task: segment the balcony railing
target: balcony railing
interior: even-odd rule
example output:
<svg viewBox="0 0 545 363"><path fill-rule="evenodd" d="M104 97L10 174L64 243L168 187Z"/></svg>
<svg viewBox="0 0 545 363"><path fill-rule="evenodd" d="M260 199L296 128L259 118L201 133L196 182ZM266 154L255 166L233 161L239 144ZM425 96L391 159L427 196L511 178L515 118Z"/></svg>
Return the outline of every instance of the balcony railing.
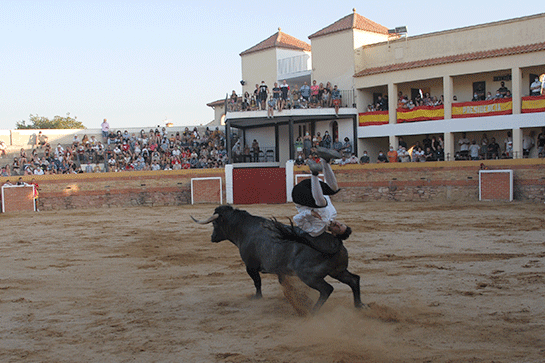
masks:
<svg viewBox="0 0 545 363"><path fill-rule="evenodd" d="M255 106L252 102L252 97L245 99L243 95L237 95L236 100L227 94L226 101L226 112L243 112L260 110L260 107L256 99ZM316 107L311 107L310 102L306 102L306 104L297 101L293 101L291 97L287 100L285 108L283 109L298 109L325 108L333 108L334 106L331 100L328 100L327 104L321 107L319 100ZM341 94L341 101L340 108L356 108L353 90L340 90Z"/></svg>

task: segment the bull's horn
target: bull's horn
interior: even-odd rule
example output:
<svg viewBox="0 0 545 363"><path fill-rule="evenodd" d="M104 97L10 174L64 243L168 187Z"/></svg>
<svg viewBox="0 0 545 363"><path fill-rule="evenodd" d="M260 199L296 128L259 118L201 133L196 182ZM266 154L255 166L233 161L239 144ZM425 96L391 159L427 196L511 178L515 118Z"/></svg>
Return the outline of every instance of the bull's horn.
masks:
<svg viewBox="0 0 545 363"><path fill-rule="evenodd" d="M213 215L207 219L202 221L200 221L196 219L192 216L189 217L191 217L193 221L199 224L207 224L213 221L219 217L219 214L215 214Z"/></svg>

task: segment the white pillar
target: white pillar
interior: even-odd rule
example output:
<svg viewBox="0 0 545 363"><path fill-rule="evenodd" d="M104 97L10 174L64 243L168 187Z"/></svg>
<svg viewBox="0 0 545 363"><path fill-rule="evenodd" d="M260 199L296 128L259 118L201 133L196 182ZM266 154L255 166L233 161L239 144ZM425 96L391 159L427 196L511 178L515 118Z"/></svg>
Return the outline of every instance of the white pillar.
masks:
<svg viewBox="0 0 545 363"><path fill-rule="evenodd" d="M523 145L522 143L523 133L521 128L516 128L512 130L513 148L513 158L522 158L523 156Z"/></svg>
<svg viewBox="0 0 545 363"><path fill-rule="evenodd" d="M393 146L395 150L397 150L399 145L398 142L398 137L397 137L394 135L390 135L389 138L389 145Z"/></svg>
<svg viewBox="0 0 545 363"><path fill-rule="evenodd" d="M294 185L294 160L288 160L286 163L285 171L286 177L286 191L287 203L292 202L292 192Z"/></svg>
<svg viewBox="0 0 545 363"><path fill-rule="evenodd" d="M455 149L455 145L454 134L450 132L446 132L444 135L444 144L445 162L446 160L453 161L454 159Z"/></svg>
<svg viewBox="0 0 545 363"><path fill-rule="evenodd" d="M514 67L512 70L512 94L513 114L520 114L521 112L522 85L522 70L518 67Z"/></svg>
<svg viewBox="0 0 545 363"><path fill-rule="evenodd" d="M392 83L388 83L388 96L389 118L389 124L396 124L397 122L397 84Z"/></svg>
<svg viewBox="0 0 545 363"><path fill-rule="evenodd" d="M452 100L454 95L453 86L453 79L452 77L447 75L443 77L443 85L444 107L444 119L451 119L452 117ZM446 152L446 147L445 149L445 154ZM445 141L446 143L446 138Z"/></svg>
<svg viewBox="0 0 545 363"><path fill-rule="evenodd" d="M233 204L234 199L233 194L233 164L227 164L226 166L225 164L225 169L226 199L226 203L229 204Z"/></svg>

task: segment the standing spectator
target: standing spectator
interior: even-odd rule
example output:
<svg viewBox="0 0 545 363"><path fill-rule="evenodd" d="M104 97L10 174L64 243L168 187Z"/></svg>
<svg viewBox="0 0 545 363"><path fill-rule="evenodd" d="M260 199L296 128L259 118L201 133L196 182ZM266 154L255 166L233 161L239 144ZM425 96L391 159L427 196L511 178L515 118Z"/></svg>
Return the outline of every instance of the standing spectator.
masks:
<svg viewBox="0 0 545 363"><path fill-rule="evenodd" d="M542 87L542 83L540 82L538 77L535 77L535 81L531 84L530 89L531 92L530 93L531 96L540 96L541 94Z"/></svg>
<svg viewBox="0 0 545 363"><path fill-rule="evenodd" d="M279 86L278 88L278 83L276 82L274 83L273 92L273 97L275 101L275 106L278 110L279 102L280 104L281 90Z"/></svg>
<svg viewBox="0 0 545 363"><path fill-rule="evenodd" d="M0 143L0 155L2 158L6 156L7 155L6 150L7 150L7 146L3 140L1 140Z"/></svg>
<svg viewBox="0 0 545 363"><path fill-rule="evenodd" d="M341 102L341 93L338 89L337 85L335 85L331 93L331 97L333 105L334 105L335 111L336 116L338 117L339 110Z"/></svg>
<svg viewBox="0 0 545 363"><path fill-rule="evenodd" d="M538 136L537 138L538 154L543 154L545 147L545 126L544 128L543 126L542 131Z"/></svg>
<svg viewBox="0 0 545 363"><path fill-rule="evenodd" d="M435 159L438 161L444 161L445 159L444 150L442 145L438 145L437 149L435 152Z"/></svg>
<svg viewBox="0 0 545 363"><path fill-rule="evenodd" d="M310 93L311 99L310 104L311 102L311 107L316 107L318 102L319 88L320 88L319 85L316 84L316 80L313 80L313 83L311 87L310 88Z"/></svg>
<svg viewBox="0 0 545 363"><path fill-rule="evenodd" d="M282 85L280 86L281 94L281 99L280 103L279 112L281 112L286 105L287 104L290 87L288 85L286 80L284 78Z"/></svg>
<svg viewBox="0 0 545 363"><path fill-rule="evenodd" d="M487 152L487 158L490 159L498 159L499 157L500 147L498 143L496 141L494 137L492 137L491 140L490 144L488 145Z"/></svg>
<svg viewBox="0 0 545 363"><path fill-rule="evenodd" d="M345 136L342 150L344 154L348 157L352 154L352 143L351 143L349 138Z"/></svg>
<svg viewBox="0 0 545 363"><path fill-rule="evenodd" d="M337 137L335 137L333 145L333 149L339 152L341 152L343 148L343 144L339 140Z"/></svg>
<svg viewBox="0 0 545 363"><path fill-rule="evenodd" d="M522 140L523 152L523 158L528 158L531 150L535 144L534 139L535 132L532 130L529 135L524 135Z"/></svg>
<svg viewBox="0 0 545 363"><path fill-rule="evenodd" d="M400 147L404 147L406 151L407 147L407 143L404 140L402 136L399 136L398 139L398 144Z"/></svg>
<svg viewBox="0 0 545 363"><path fill-rule="evenodd" d="M259 87L259 100L261 107L262 111L266 109L266 102L268 95L269 91L267 86L265 83L265 81L262 81L260 86Z"/></svg>
<svg viewBox="0 0 545 363"><path fill-rule="evenodd" d="M331 147L332 140L330 135L328 131L326 130L322 139L322 143L323 147L330 149Z"/></svg>
<svg viewBox="0 0 545 363"><path fill-rule="evenodd" d="M489 141L486 133L483 133L483 135L481 139L481 143L480 152L481 158L486 159L488 152L488 147Z"/></svg>
<svg viewBox="0 0 545 363"><path fill-rule="evenodd" d="M305 159L309 157L312 146L312 138L309 133L310 132L306 132L305 136L303 138L303 150L305 158Z"/></svg>
<svg viewBox="0 0 545 363"><path fill-rule="evenodd" d="M497 91L498 94L498 91L501 96L501 98L507 97L506 96L508 89L509 88L505 87L505 82L503 81L499 84L501 84L500 88Z"/></svg>
<svg viewBox="0 0 545 363"><path fill-rule="evenodd" d="M267 103L268 105L267 118L273 118L274 116L274 108L277 103L277 99L273 97L270 97Z"/></svg>
<svg viewBox="0 0 545 363"><path fill-rule="evenodd" d="M252 162L258 162L259 160L259 155L260 149L258 141L255 138L252 143L251 149L252 153Z"/></svg>
<svg viewBox="0 0 545 363"><path fill-rule="evenodd" d="M44 147L47 144L48 138L46 135L42 134L42 130L41 132L40 130L36 139L37 145L40 149Z"/></svg>
<svg viewBox="0 0 545 363"><path fill-rule="evenodd" d="M299 90L297 85L295 85L291 91L291 96L292 108L293 108L297 109L301 107L300 105L300 101L301 93Z"/></svg>
<svg viewBox="0 0 545 363"><path fill-rule="evenodd" d="M479 160L479 156L480 148L477 144L475 139L473 139L470 146L469 147L469 155L472 161L473 160Z"/></svg>
<svg viewBox="0 0 545 363"><path fill-rule="evenodd" d="M232 93L230 97L230 111L236 111L237 109L238 96L237 95L235 91L236 90L232 90Z"/></svg>
<svg viewBox="0 0 545 363"><path fill-rule="evenodd" d="M394 163L398 162L398 154L396 150L395 150L393 146L390 146L389 150L387 154L388 160L390 163Z"/></svg>
<svg viewBox="0 0 545 363"><path fill-rule="evenodd" d="M468 154L470 142L468 138L466 136L466 132L462 133L462 137L463 138L459 139L458 143L460 146L460 155L463 161L468 159Z"/></svg>
<svg viewBox="0 0 545 363"><path fill-rule="evenodd" d="M505 153L508 158L512 158L513 149L513 145L512 134L510 131L507 131L507 136L504 141L505 151Z"/></svg>
<svg viewBox="0 0 545 363"><path fill-rule="evenodd" d="M300 91L301 93L301 97L308 103L311 94L311 90L307 83L308 82L304 82L303 87L302 85Z"/></svg>
<svg viewBox="0 0 545 363"><path fill-rule="evenodd" d="M108 124L106 117L101 124L101 128L103 140L104 144L108 139L109 132L110 128L109 123Z"/></svg>

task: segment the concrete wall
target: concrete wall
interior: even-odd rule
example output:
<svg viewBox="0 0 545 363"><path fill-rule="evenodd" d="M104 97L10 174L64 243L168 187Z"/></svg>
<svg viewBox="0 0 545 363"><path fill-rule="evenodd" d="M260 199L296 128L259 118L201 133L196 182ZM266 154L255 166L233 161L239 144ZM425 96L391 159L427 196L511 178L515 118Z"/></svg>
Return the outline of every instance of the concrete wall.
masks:
<svg viewBox="0 0 545 363"><path fill-rule="evenodd" d="M247 83L243 87L242 93L247 91L252 95L256 84L261 84L261 81L265 81L269 89L270 94L272 94L272 88L275 82L277 82L277 57L275 47L241 56L242 79Z"/></svg>
<svg viewBox="0 0 545 363"><path fill-rule="evenodd" d="M352 30L347 30L318 37L312 39L312 79L325 85L329 80L334 86L336 84L340 90L348 90L353 89L354 61L354 43Z"/></svg>
<svg viewBox="0 0 545 363"><path fill-rule="evenodd" d="M396 40L391 42L365 46L356 52L356 72L364 68L377 67L392 64L473 52L483 51L536 43L544 41L542 35L545 30L545 14L538 15L486 24L427 34Z"/></svg>

